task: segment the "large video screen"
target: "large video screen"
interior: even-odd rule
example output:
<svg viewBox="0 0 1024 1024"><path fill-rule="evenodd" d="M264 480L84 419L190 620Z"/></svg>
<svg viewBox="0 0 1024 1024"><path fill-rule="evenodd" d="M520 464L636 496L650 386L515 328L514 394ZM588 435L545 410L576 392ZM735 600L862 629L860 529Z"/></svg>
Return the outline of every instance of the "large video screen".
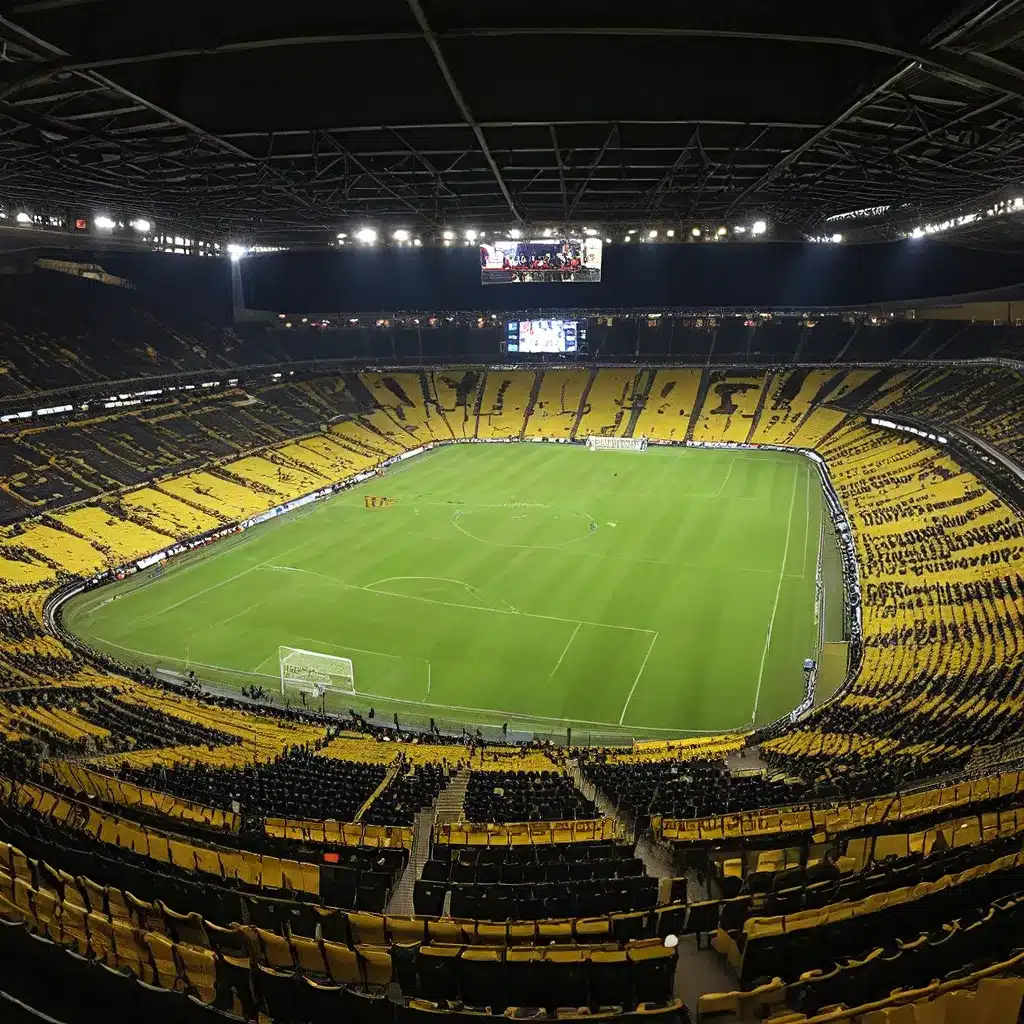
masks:
<svg viewBox="0 0 1024 1024"><path fill-rule="evenodd" d="M506 348L509 353L558 354L567 353L572 354L586 351L586 321L553 319L541 320L508 321L506 328Z"/></svg>
<svg viewBox="0 0 1024 1024"><path fill-rule="evenodd" d="M482 284L559 282L576 283L595 283L601 281L602 251L602 239L595 237L567 239L502 240L480 246Z"/></svg>

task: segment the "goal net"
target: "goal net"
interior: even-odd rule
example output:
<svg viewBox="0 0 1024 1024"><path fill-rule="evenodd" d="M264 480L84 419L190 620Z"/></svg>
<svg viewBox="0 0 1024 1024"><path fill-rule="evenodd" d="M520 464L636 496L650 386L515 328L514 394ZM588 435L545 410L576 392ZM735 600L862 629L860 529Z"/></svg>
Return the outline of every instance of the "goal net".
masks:
<svg viewBox="0 0 1024 1024"><path fill-rule="evenodd" d="M282 695L292 690L318 696L330 691L355 694L353 663L351 659L292 647L280 646L279 652Z"/></svg>
<svg viewBox="0 0 1024 1024"><path fill-rule="evenodd" d="M597 435L589 435L586 440L586 446L590 451L607 450L625 450L642 452L647 450L648 444L648 439L644 435L638 438L612 437Z"/></svg>

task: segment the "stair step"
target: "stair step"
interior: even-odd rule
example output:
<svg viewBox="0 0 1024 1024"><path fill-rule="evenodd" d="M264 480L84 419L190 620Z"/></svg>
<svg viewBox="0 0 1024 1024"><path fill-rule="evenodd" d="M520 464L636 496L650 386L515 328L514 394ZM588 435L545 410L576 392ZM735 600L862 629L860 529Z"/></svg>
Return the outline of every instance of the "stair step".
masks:
<svg viewBox="0 0 1024 1024"><path fill-rule="evenodd" d="M404 916L413 916L415 883L421 878L424 867L429 857L433 827L438 815L438 808L443 800L451 795L453 790L458 794L458 813L461 817L461 805L467 781L465 777L456 775L438 797L434 804L423 809L414 818L414 840L407 865L389 900L386 910L388 914Z"/></svg>

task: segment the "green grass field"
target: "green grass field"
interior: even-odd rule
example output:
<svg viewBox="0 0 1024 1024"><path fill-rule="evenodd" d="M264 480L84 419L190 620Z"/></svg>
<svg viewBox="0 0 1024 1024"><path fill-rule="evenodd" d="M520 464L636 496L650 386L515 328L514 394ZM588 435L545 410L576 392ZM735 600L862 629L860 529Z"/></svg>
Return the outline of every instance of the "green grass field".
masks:
<svg viewBox="0 0 1024 1024"><path fill-rule="evenodd" d="M64 624L90 644L124 661L174 669L190 665L203 678L238 687L255 682L280 693L278 649L283 644L353 658L358 698L340 694L328 706L375 708L378 715L509 727L556 735L572 724L575 742L598 737L653 737L719 731L772 721L796 705L803 696L802 660L816 655L815 574L822 524L822 495L816 471L800 456L769 452L653 448L644 453L587 451L578 445L449 445L390 469L387 476L177 560L160 578L148 572L76 598L65 608ZM366 509L364 494L397 498L392 508Z"/></svg>

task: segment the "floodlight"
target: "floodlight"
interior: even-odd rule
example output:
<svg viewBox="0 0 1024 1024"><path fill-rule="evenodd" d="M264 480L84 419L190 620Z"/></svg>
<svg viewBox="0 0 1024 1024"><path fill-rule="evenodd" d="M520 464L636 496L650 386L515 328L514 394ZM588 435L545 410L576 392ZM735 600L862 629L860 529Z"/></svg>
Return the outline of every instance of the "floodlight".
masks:
<svg viewBox="0 0 1024 1024"><path fill-rule="evenodd" d="M658 231L655 229L651 229L648 233L648 237L652 239L656 238L658 235Z"/></svg>
<svg viewBox="0 0 1024 1024"><path fill-rule="evenodd" d="M595 229L591 228L587 227L589 228L584 228L585 235L590 236L596 236L599 232Z"/></svg>
<svg viewBox="0 0 1024 1024"><path fill-rule="evenodd" d="M919 238L923 236L925 232L920 226L914 228L910 235L914 238Z"/></svg>
<svg viewBox="0 0 1024 1024"><path fill-rule="evenodd" d="M719 226L716 233L718 237L724 237L727 233L727 229L723 226Z"/></svg>
<svg viewBox="0 0 1024 1024"><path fill-rule="evenodd" d="M545 228L543 232L543 236L547 238L547 237L551 237L552 233L552 229L550 228Z"/></svg>
<svg viewBox="0 0 1024 1024"><path fill-rule="evenodd" d="M668 229L666 232L667 237L672 238L675 234L675 230L673 229Z"/></svg>
<svg viewBox="0 0 1024 1024"><path fill-rule="evenodd" d="M375 243L377 239L377 233L373 228L365 227L356 232L355 238L364 244L371 245Z"/></svg>
<svg viewBox="0 0 1024 1024"><path fill-rule="evenodd" d="M152 227L151 222L143 218L139 218L131 222L131 226L137 231L141 233L149 233Z"/></svg>
<svg viewBox="0 0 1024 1024"><path fill-rule="evenodd" d="M508 232L509 237L512 239L517 239L521 238L522 233L520 228L511 228Z"/></svg>
<svg viewBox="0 0 1024 1024"><path fill-rule="evenodd" d="M446 241L450 241L454 239L455 235L454 231L450 230L445 230L443 233L443 237Z"/></svg>
<svg viewBox="0 0 1024 1024"><path fill-rule="evenodd" d="M416 238L413 242L414 247L415 246L421 246L422 242L420 238Z"/></svg>
<svg viewBox="0 0 1024 1024"><path fill-rule="evenodd" d="M834 233L831 237L831 242L837 244L841 243L843 239L843 235L840 233Z"/></svg>
<svg viewBox="0 0 1024 1024"><path fill-rule="evenodd" d="M246 254L247 250L245 246L233 243L226 247L232 261L237 261Z"/></svg>
<svg viewBox="0 0 1024 1024"><path fill-rule="evenodd" d="M753 223L751 231L755 235L760 235L766 232L767 228L767 223L763 220L758 220Z"/></svg>
<svg viewBox="0 0 1024 1024"><path fill-rule="evenodd" d="M745 226L740 225L736 225L733 229L736 234L742 234L746 232Z"/></svg>
<svg viewBox="0 0 1024 1024"><path fill-rule="evenodd" d="M691 236L696 238L701 236L701 229L696 226L691 229Z"/></svg>
<svg viewBox="0 0 1024 1024"><path fill-rule="evenodd" d="M19 212L16 216L16 222L23 224L28 223L32 220L29 214L25 212Z"/></svg>
<svg viewBox="0 0 1024 1024"><path fill-rule="evenodd" d="M101 215L94 218L94 225L96 228L109 230L115 228L115 222L107 216Z"/></svg>
<svg viewBox="0 0 1024 1024"><path fill-rule="evenodd" d="M610 237L606 237L605 239L605 243L607 244L611 244L612 243L612 239Z"/></svg>
<svg viewBox="0 0 1024 1024"><path fill-rule="evenodd" d="M336 237L340 240L346 239L347 237L347 233L343 232L339 232Z"/></svg>
<svg viewBox="0 0 1024 1024"><path fill-rule="evenodd" d="M408 230L404 229L398 229L394 231L393 236L394 240L400 242L405 242L409 240L410 234Z"/></svg>
<svg viewBox="0 0 1024 1024"><path fill-rule="evenodd" d="M631 237L629 234L625 235L623 241L627 243L631 241Z"/></svg>
<svg viewBox="0 0 1024 1024"><path fill-rule="evenodd" d="M465 237L467 241L472 241L476 240L477 236L477 232L473 229L467 229L465 232Z"/></svg>

